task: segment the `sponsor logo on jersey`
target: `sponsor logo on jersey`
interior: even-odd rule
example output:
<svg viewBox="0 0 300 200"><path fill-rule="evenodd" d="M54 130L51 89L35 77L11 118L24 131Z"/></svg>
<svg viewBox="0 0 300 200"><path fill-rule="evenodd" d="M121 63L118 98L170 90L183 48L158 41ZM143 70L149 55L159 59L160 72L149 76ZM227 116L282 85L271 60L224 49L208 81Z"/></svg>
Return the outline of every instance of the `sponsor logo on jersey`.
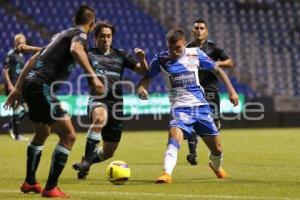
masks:
<svg viewBox="0 0 300 200"><path fill-rule="evenodd" d="M182 73L174 74L170 77L171 84L173 88L179 87L184 88L188 87L186 86L194 85L198 82L196 82L196 77L194 72L186 72Z"/></svg>

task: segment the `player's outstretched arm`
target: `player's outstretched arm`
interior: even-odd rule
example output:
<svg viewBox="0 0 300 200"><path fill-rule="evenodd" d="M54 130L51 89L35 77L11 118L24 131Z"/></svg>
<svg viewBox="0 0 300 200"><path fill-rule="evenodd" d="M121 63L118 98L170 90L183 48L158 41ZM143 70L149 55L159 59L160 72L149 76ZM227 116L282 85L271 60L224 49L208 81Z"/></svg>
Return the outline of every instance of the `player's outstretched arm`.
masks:
<svg viewBox="0 0 300 200"><path fill-rule="evenodd" d="M29 72L33 67L39 54L40 53L37 53L29 59L26 63L23 69L22 70L20 75L18 79L14 89L9 95L6 101L4 106L5 108L12 107L15 103L15 102L19 97L21 93L21 91L22 85L26 77Z"/></svg>
<svg viewBox="0 0 300 200"><path fill-rule="evenodd" d="M143 100L147 100L149 96L148 93L148 91L147 90L151 81L151 78L145 77L143 77L140 81L138 85L137 91L139 98Z"/></svg>
<svg viewBox="0 0 300 200"><path fill-rule="evenodd" d="M135 48L134 50L135 54L139 60L139 63L135 66L134 71L140 74L145 74L147 72L148 68L148 64L146 60L145 53L145 51L139 48Z"/></svg>
<svg viewBox="0 0 300 200"><path fill-rule="evenodd" d="M89 62L88 56L82 44L78 42L72 42L71 46L70 51L75 60L83 67L85 71L89 76L91 80L91 82L94 88L99 94L103 94L105 89L104 85L98 78L92 67Z"/></svg>
<svg viewBox="0 0 300 200"><path fill-rule="evenodd" d="M233 63L232 59L228 58L228 59L222 61L218 61L219 65L218 63L219 67L226 68L231 68L235 66L234 61Z"/></svg>
<svg viewBox="0 0 300 200"><path fill-rule="evenodd" d="M238 96L233 86L232 85L230 80L222 68L220 68L218 62L216 62L215 72L220 79L222 80L226 87L229 94L229 97L232 104L234 104L234 106L237 106L238 104Z"/></svg>
<svg viewBox="0 0 300 200"><path fill-rule="evenodd" d="M18 51L28 53L36 53L42 50L42 47L31 46L24 44L20 44L17 48Z"/></svg>

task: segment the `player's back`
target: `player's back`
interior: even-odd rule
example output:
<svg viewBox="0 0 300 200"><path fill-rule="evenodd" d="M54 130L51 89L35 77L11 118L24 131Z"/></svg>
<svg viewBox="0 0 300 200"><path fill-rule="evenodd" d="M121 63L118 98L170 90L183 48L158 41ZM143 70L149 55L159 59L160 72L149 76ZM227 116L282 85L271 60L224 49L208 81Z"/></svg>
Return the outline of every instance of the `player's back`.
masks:
<svg viewBox="0 0 300 200"><path fill-rule="evenodd" d="M79 41L85 46L86 44L87 36L85 32L78 27L74 27L70 28L54 35L50 43L42 50L40 54L35 68L36 72L44 78L48 82L52 82L56 80L65 80L68 76L75 63L70 51L71 44L74 38L78 36L78 38L82 37L82 42L79 38Z"/></svg>

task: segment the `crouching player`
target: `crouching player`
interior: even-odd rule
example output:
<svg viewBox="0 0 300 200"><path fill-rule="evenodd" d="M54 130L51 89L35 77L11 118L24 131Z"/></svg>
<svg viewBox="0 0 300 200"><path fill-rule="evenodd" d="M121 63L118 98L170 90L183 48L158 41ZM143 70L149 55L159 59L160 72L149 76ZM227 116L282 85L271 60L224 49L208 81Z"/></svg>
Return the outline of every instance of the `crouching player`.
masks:
<svg viewBox="0 0 300 200"><path fill-rule="evenodd" d="M149 70L144 78L140 82L138 89L138 93L141 99L148 99L148 94L147 89L150 83L151 79L161 72L163 75L170 91L171 113L171 119L169 125L169 138L166 151L165 153L163 175L157 178L157 183L172 183L171 175L177 161L177 153L184 138L189 138L194 130L204 141L210 150L209 158L210 160L209 166L214 172L218 178L226 178L226 171L221 167L221 163L223 156L218 130L214 123L211 110L207 101L206 102L204 91L199 82L198 71L202 69L210 70L215 72L225 84L229 93L230 100L235 106L238 105L238 96L229 79L223 70L218 66L218 62L214 62L202 51L198 48L185 48L186 42L184 31L180 29L173 29L168 32L166 37L167 41L168 51L157 54L153 59L150 65Z"/></svg>
<svg viewBox="0 0 300 200"><path fill-rule="evenodd" d="M78 171L78 179L85 179L92 164L104 161L112 157L118 146L121 136L123 127L122 123L123 111L122 86L120 82L122 79L124 69L127 68L138 73L144 74L148 68L144 51L137 48L134 50L138 60L137 62L133 56L128 55L125 51L118 49L112 47L113 36L115 32L115 28L113 25L106 22L98 22L94 28L96 47L89 50L89 58L92 65L99 78L105 82L107 86L107 95L97 96L93 90L89 99L88 108L88 114L92 122L92 123L87 133L87 138L84 155L81 162L73 164L73 168ZM102 137L103 142L102 147L97 147Z"/></svg>

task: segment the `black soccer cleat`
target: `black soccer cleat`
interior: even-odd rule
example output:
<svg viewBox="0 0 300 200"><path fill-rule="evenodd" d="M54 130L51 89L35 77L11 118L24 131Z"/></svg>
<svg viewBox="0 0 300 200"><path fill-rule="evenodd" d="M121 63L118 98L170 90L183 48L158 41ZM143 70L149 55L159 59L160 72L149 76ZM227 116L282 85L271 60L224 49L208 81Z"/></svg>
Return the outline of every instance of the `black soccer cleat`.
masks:
<svg viewBox="0 0 300 200"><path fill-rule="evenodd" d="M187 156L187 161L192 165L197 165L197 155L195 154L190 154L188 155Z"/></svg>
<svg viewBox="0 0 300 200"><path fill-rule="evenodd" d="M84 157L82 157L82 161L79 163L77 163L73 164L73 169L77 171L79 171L77 175L78 177L78 179L86 179L87 176L89 171L90 165L90 163L86 161Z"/></svg>

